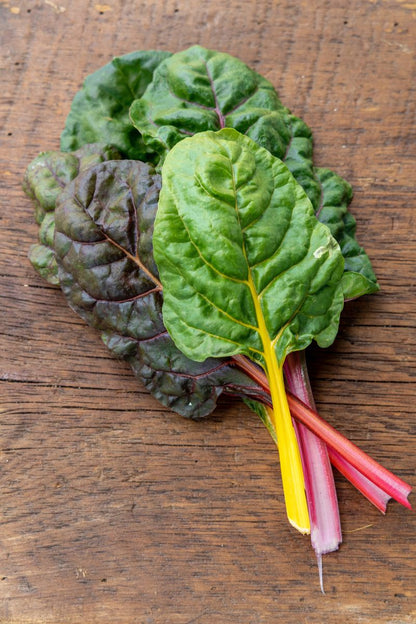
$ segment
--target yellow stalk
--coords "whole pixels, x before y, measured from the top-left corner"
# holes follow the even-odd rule
[[[280,468],[282,476],[283,490],[285,496],[286,510],[287,516],[290,523],[293,527],[305,535],[309,535],[311,531],[308,509],[304,490],[305,486],[302,467],[298,447],[287,443],[287,438],[293,434],[283,435],[281,431],[276,434],[278,440],[284,440],[283,444],[279,445]],[[270,419],[274,426],[275,430],[280,429],[278,422],[280,421],[284,427],[283,419],[277,415],[275,411],[270,408],[266,408]]]
[[[303,472],[297,440],[283,387],[283,394],[280,388],[282,384],[278,383],[279,388],[278,392],[280,408],[277,407],[276,400],[272,398],[274,409],[267,408],[269,417],[275,428],[278,446],[281,470],[281,474],[287,514],[290,524],[303,534],[310,534],[310,522],[306,498]],[[269,379],[270,387],[272,386]]]
[[[282,482],[288,519],[291,525],[303,534],[310,534],[310,522],[306,498],[303,472],[298,444],[287,400],[284,383],[282,366],[278,364],[271,339],[266,326],[258,295],[255,290],[251,276],[249,276],[248,284],[252,293],[253,299],[257,314],[258,328],[263,344],[263,352],[269,384],[273,410],[269,413],[276,432],[280,461]]]

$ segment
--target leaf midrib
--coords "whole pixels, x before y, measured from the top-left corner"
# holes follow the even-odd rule
[[[255,310],[258,326],[257,328],[253,328],[259,335],[263,349],[262,354],[266,365],[266,369],[270,374],[281,366],[276,361],[275,347],[284,331],[299,311],[303,304],[305,298],[303,298],[297,309],[293,313],[289,319],[280,329],[272,339],[268,330],[261,305],[261,297],[270,284],[280,277],[282,273],[278,275],[263,289],[261,293],[257,292],[252,274],[252,268],[249,262],[243,235],[242,240],[242,250],[248,269],[248,279],[243,282],[247,284],[250,291]],[[233,165],[231,166],[233,190],[235,198],[235,210],[240,229],[242,229],[242,226],[238,209],[237,199],[236,184]],[[293,210],[292,212],[289,225],[285,233],[286,235],[293,218]],[[281,243],[278,248],[280,250]]]
[[[112,239],[94,220],[91,216],[86,207],[78,196],[74,195],[74,199],[79,206],[102,235],[104,239],[125,254],[126,257],[139,267],[155,285],[156,289],[162,290],[162,284],[143,263],[138,256],[138,251],[134,256],[121,245]],[[130,194],[132,189],[128,186]],[[90,241],[86,241],[87,245]],[[79,242],[84,243],[84,240]]]

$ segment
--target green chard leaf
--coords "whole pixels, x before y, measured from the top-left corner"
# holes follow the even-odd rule
[[[272,412],[278,445],[288,520],[302,533],[311,532],[300,453],[284,387],[283,365],[288,352],[305,349],[314,338],[320,346],[328,346],[335,338],[344,301],[341,283],[344,263],[340,248],[327,227],[317,220],[311,203],[285,164],[249,138],[229,128],[216,132],[208,131],[183,140],[168,153],[162,171],[163,182],[154,232],[154,253],[164,290],[163,316],[165,324],[177,347],[192,360],[203,361],[208,357],[226,357],[244,355],[261,364],[268,378],[273,408]]]
[[[277,157],[287,161],[288,166],[303,185],[312,202],[316,207],[319,196],[319,186],[314,176],[312,164],[312,133],[304,122],[293,115],[282,105],[272,84],[238,59],[228,54],[206,49],[200,46],[193,46],[187,50],[174,54],[160,64],[143,96],[132,104],[130,114],[132,122],[142,135],[147,145],[161,155],[162,160],[173,146],[186,137],[202,131],[217,130],[226,127],[231,127],[250,137]]]
[[[241,61],[227,54],[205,49],[200,46],[194,46],[186,50],[172,55],[159,65],[143,96],[132,104],[130,114],[133,123],[143,135],[145,142],[161,155],[162,161],[170,149],[181,140],[198,132],[231,127],[250,137],[284,162],[308,196],[317,214],[318,219],[329,226],[334,237],[340,245],[346,261],[344,281],[345,298],[350,299],[379,290],[377,282],[368,257],[355,239],[355,220],[347,210],[352,197],[351,187],[346,181],[328,169],[314,168],[313,163],[313,144],[311,131],[304,121],[298,118],[282,105],[272,84],[248,67]]]
[[[115,356],[127,361],[138,378],[159,401],[181,415],[196,419],[206,416],[212,412],[221,393],[244,395],[261,400],[265,393],[250,379],[226,360],[210,359],[203,363],[192,362],[178,350],[167,333],[162,317],[162,295],[156,266],[153,258],[152,235],[160,188],[160,177],[149,164],[126,160],[102,163],[83,172],[67,185],[57,201],[55,244],[60,284],[70,306],[88,323],[100,331],[103,341]]]
[[[28,256],[32,265],[41,277],[54,286],[59,284],[58,270],[55,257],[54,244],[55,217],[53,212],[48,212],[45,216],[39,228],[38,238],[39,242],[30,246]]]
[[[356,225],[355,219],[348,210],[352,197],[352,189],[348,182],[330,170],[323,168],[315,168],[315,174],[321,188],[321,195],[320,204],[316,213],[317,218],[328,226],[332,234],[339,244],[345,260],[344,274],[342,279],[345,300],[353,299],[365,294],[375,293],[380,289],[370,261],[365,251],[358,243],[355,237]]]
[[[318,222],[308,199],[285,165],[250,139],[232,130],[201,133],[180,143],[168,154],[163,169],[163,183],[155,226],[154,251],[164,289],[164,321],[173,339],[187,356],[196,360],[204,360],[207,356],[222,357],[243,353],[263,363],[263,329],[271,340],[277,360],[281,364],[290,351],[304,349],[314,339],[322,346],[328,346],[335,338],[343,302],[341,279],[344,263],[339,247],[326,226]]]
[[[140,135],[129,121],[129,108],[133,100],[141,96],[152,79],[154,69],[171,54],[163,51],[137,51],[116,58],[86,78],[80,91],[75,95],[61,138],[61,151],[72,151],[87,143],[104,142],[114,145],[126,158],[149,160],[152,156],[151,151],[144,144]]]
[[[59,284],[58,272],[55,257],[54,247],[55,209],[57,200],[65,186],[82,171],[97,163],[107,160],[120,158],[119,152],[112,147],[101,144],[93,144],[85,146],[70,154],[54,151],[42,152],[29,165],[26,170],[23,182],[23,188],[26,194],[33,200],[35,207],[35,218],[39,226],[39,242],[31,246],[29,253],[29,258],[34,268],[45,280],[54,285]]]

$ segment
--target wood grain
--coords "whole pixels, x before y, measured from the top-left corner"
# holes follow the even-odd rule
[[[59,291],[41,282],[27,261],[27,249],[37,236],[30,203],[20,189],[24,168],[40,151],[58,148],[60,134],[73,97],[84,77],[120,53],[155,48],[177,51],[195,43],[232,53],[273,81],[284,103],[313,127],[317,165],[330,167],[351,181],[356,194],[351,208],[357,219],[359,240],[371,255],[382,292],[346,306],[338,340],[326,352],[311,348],[310,361],[317,403],[322,415],[398,475],[415,485],[415,327],[416,323],[415,238],[415,82],[416,3],[402,0],[315,0],[292,2],[287,0],[167,1],[111,0],[101,4],[86,0],[1,0],[2,72],[0,114],[1,139],[0,286],[2,321],[0,332],[1,423],[0,428],[0,622],[8,624],[106,622],[149,624],[321,624],[368,623],[411,624],[416,622],[415,515],[393,503],[384,518],[337,475],[344,541],[340,550],[324,559],[326,595],[320,593],[314,555],[307,540],[292,530],[286,522],[276,453],[266,431],[242,403],[223,398],[214,416],[202,424],[185,421],[162,407],[137,383],[127,366],[112,359],[96,334],[68,309]]]

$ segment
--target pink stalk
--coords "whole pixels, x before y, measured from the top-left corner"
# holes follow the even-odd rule
[[[331,462],[335,468],[349,480],[381,513],[386,514],[387,504],[391,497],[385,492],[352,466],[352,465],[333,449],[328,446],[328,452]]]
[[[320,564],[321,555],[337,550],[342,540],[342,536],[337,497],[333,475],[326,444],[304,425],[294,419],[294,425],[298,438],[305,480],[305,486],[311,525],[311,542]],[[286,359],[284,366],[284,373],[288,389],[308,406],[316,410],[307,371],[304,351],[290,354]]]
[[[288,392],[288,400],[290,408],[295,417],[323,440],[343,458],[347,460],[354,468],[360,472],[388,495],[406,507],[412,509],[411,505],[407,499],[412,489],[411,486],[379,464],[358,447],[337,431],[306,405]]]
[[[360,480],[361,489],[365,491],[367,480],[374,484],[386,494],[408,508],[412,508],[407,498],[412,490],[411,486],[384,468],[320,417],[317,413],[288,391],[288,400],[292,415],[325,442],[330,449],[334,450],[344,461],[342,466],[351,466],[365,478]],[[268,392],[268,384],[266,376],[255,364],[243,356],[233,356],[235,363]],[[374,499],[378,501],[377,507],[384,505],[385,496],[379,498],[375,489],[364,495],[370,500]],[[353,484],[357,474],[351,472],[347,477]]]

